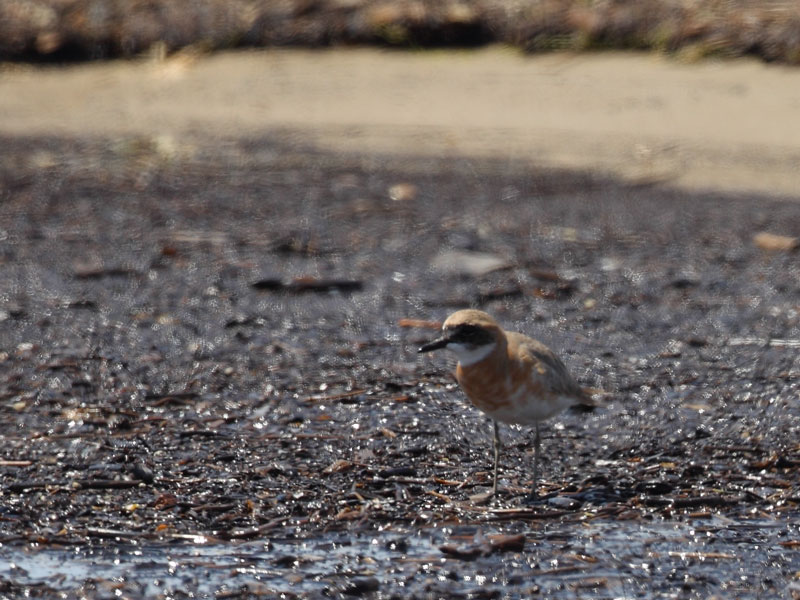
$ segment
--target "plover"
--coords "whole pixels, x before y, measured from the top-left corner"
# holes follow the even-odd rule
[[[540,423],[571,406],[592,407],[599,405],[591,399],[591,391],[583,388],[572,378],[563,362],[544,344],[523,334],[504,331],[490,315],[478,310],[469,309],[452,313],[443,324],[441,337],[419,348],[420,353],[446,348],[454,352],[458,359],[456,374],[457,381],[471,403],[490,417],[493,423],[494,464],[492,494],[497,494],[498,467],[501,445],[497,422],[512,424],[531,425],[535,426],[533,483],[529,500],[536,500],[540,453]]]

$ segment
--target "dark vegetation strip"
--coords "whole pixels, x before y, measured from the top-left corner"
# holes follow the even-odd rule
[[[469,47],[495,43],[509,44],[529,52],[556,50],[632,49],[679,53],[690,60],[712,55],[730,57],[753,55],[767,61],[800,64],[800,4],[794,1],[776,0],[715,2],[710,0],[689,3],[681,0],[608,0],[604,1],[566,0],[463,0],[447,3],[436,0],[355,1],[323,0],[256,1],[200,0],[190,3],[165,0],[134,2],[127,0],[16,0],[0,3],[0,57],[19,60],[80,60],[135,56],[148,51],[161,55],[187,48],[198,51],[240,47],[366,45],[401,47]]]

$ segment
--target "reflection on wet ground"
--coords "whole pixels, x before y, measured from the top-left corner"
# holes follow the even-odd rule
[[[419,597],[501,597],[512,588],[516,597],[534,594],[555,598],[711,597],[764,598],[797,593],[797,584],[783,585],[786,575],[800,571],[800,552],[788,549],[800,532],[800,525],[760,519],[734,521],[720,515],[678,522],[598,521],[535,525],[529,529],[515,529],[524,534],[524,550],[494,551],[488,541],[496,530],[490,524],[469,526],[450,525],[432,529],[410,530],[395,527],[371,535],[338,534],[321,538],[272,539],[256,542],[224,543],[198,535],[192,544],[184,540],[136,543],[121,539],[111,547],[6,546],[0,549],[0,577],[24,589],[81,591],[91,597],[139,595],[173,597],[235,596],[250,594],[314,597],[361,596],[380,591],[383,597],[405,597],[404,590]],[[456,546],[464,551],[459,557],[448,556]]]

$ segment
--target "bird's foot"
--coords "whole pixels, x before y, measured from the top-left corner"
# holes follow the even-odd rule
[[[522,504],[529,506],[537,505],[542,503],[542,500],[540,496],[534,492],[531,492],[525,496],[522,500]]]

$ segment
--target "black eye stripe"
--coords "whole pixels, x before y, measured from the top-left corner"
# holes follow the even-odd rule
[[[453,339],[467,341],[477,340],[485,337],[485,332],[482,328],[475,325],[467,324],[463,324],[454,328],[449,336]]]

